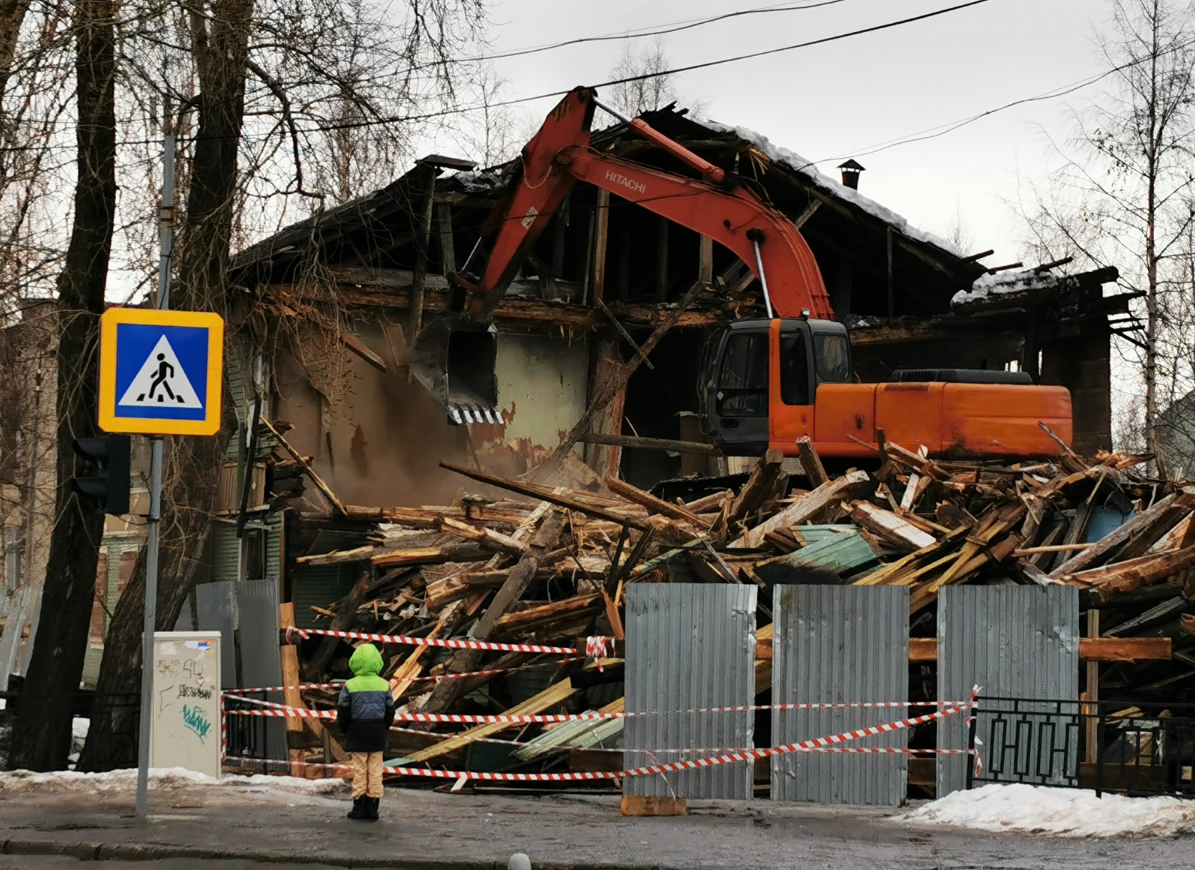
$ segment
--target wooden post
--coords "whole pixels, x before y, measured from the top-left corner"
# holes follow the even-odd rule
[[[598,189],[595,210],[593,244],[593,257],[591,267],[591,298],[596,300],[604,298],[608,236],[608,227],[610,196],[609,191]]]
[[[703,283],[709,285],[713,283],[713,241],[709,236],[700,235],[699,258],[699,273],[698,280]]]
[[[407,344],[412,348],[422,327],[422,314],[425,277],[432,224],[435,181],[437,173],[433,166],[425,166],[426,178],[424,192],[423,211],[421,215],[421,222],[415,234],[415,255],[407,329]]]
[[[889,228],[886,234],[887,276],[887,297],[888,319],[889,325],[894,321],[895,314],[894,268],[893,230]]]
[[[1083,694],[1083,700],[1089,703],[1082,705],[1086,715],[1084,722],[1086,739],[1085,758],[1086,763],[1095,763],[1097,759],[1097,743],[1099,736],[1097,719],[1099,695],[1099,663],[1095,661],[1088,661],[1086,667],[1086,690]],[[1098,638],[1100,633],[1100,611],[1094,607],[1088,610],[1087,619],[1087,637]]]
[[[616,336],[600,335],[594,343],[594,358],[588,392],[592,403],[602,385],[617,377],[623,365]],[[591,443],[586,445],[584,455],[586,463],[603,479],[610,476],[617,476],[621,463],[622,445]],[[592,421],[592,432],[599,435],[620,436],[625,405],[626,388],[625,382],[606,407],[595,415]]]
[[[314,725],[319,723],[315,720],[304,720],[288,717],[285,722],[291,776],[304,777],[306,768],[304,751],[298,746],[304,729],[303,721],[311,721]],[[289,687],[297,686],[300,681],[297,646],[288,643],[281,646],[281,665],[283,684]],[[279,607],[279,625],[284,630],[295,625],[295,608],[293,602],[282,602]],[[296,688],[287,688],[282,695],[286,706],[297,707],[303,706],[300,691]]]
[[[446,276],[456,271],[455,253],[451,211],[451,205],[447,203],[438,203],[436,207],[436,229],[441,252],[442,274]]]
[[[624,795],[621,800],[621,811],[624,816],[682,816],[687,815],[687,799],[683,797],[645,797]]]
[[[659,302],[666,302],[668,297],[668,246],[670,221],[660,216],[657,223],[657,250],[656,273],[656,297]]]

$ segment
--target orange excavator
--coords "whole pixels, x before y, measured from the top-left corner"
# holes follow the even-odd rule
[[[445,405],[454,424],[482,423],[497,420],[496,335],[488,319],[527,255],[577,180],[592,184],[714,240],[741,258],[759,280],[768,317],[731,322],[711,338],[702,372],[703,419],[708,432],[726,455],[757,455],[770,448],[796,456],[798,439],[808,435],[822,457],[874,457],[878,438],[940,456],[1023,458],[1058,455],[1061,447],[1041,425],[1068,444],[1072,435],[1071,400],[1066,388],[1034,385],[1025,372],[931,369],[894,372],[891,383],[856,383],[848,331],[834,316],[820,270],[809,247],[795,225],[757,193],[755,187],[707,161],[637,119],[631,119],[598,101],[592,89],[577,88],[564,97],[522,152],[521,167],[486,224],[494,243],[484,273],[475,283],[458,274],[452,277],[461,294],[458,312],[428,324],[417,340],[411,370]],[[589,149],[591,122],[598,106],[693,170],[699,177],[681,176]]]

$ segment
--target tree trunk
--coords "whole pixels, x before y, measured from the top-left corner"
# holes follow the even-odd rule
[[[20,31],[27,12],[31,4],[31,0],[0,0],[0,100],[2,100],[15,57]]]
[[[79,689],[94,598],[98,551],[105,519],[101,509],[79,499],[72,490],[72,478],[83,471],[72,448],[72,439],[96,434],[95,414],[98,401],[98,317],[103,311],[116,197],[114,77],[115,39],[113,4],[108,0],[79,0],[74,5],[78,117],[77,142],[78,147],[74,226],[58,288],[60,338],[57,350],[57,473],[56,520],[53,528],[39,624],[18,718],[13,732],[10,766],[44,771],[66,767],[71,731],[71,698]]]
[[[226,283],[237,182],[238,144],[242,126],[252,0],[216,0],[204,9],[192,11],[192,47],[200,80],[199,121],[183,230],[180,236],[177,286],[170,307],[185,310],[204,310],[227,314]],[[169,441],[165,467],[157,630],[172,630],[196,579],[195,573],[210,534],[211,514],[234,419],[226,400],[221,432],[213,437],[174,438]],[[141,628],[144,610],[145,572],[140,566],[118,603],[101,667],[98,693],[135,691],[141,680]],[[116,706],[94,712],[80,767],[86,770],[102,770],[129,765],[136,757],[136,732],[122,726],[122,710]]]

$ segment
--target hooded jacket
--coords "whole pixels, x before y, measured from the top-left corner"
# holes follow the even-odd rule
[[[387,733],[394,720],[395,708],[388,681],[380,676],[383,665],[381,654],[372,644],[366,643],[356,649],[350,660],[350,667],[354,675],[342,688],[337,702],[337,723],[345,737],[345,749],[350,752],[384,752],[387,747]]]

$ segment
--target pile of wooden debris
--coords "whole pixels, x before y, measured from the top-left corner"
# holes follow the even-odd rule
[[[895,444],[884,445],[875,472],[856,470],[831,478],[806,440],[796,475],[777,451],[760,458],[744,483],[685,501],[664,499],[611,477],[600,492],[530,484],[444,464],[505,498],[468,495],[452,506],[384,509],[333,505],[340,518],[366,524],[370,538],[360,547],[298,558],[305,565],[359,564],[362,577],[347,598],[318,610],[323,629],[581,647],[589,635],[622,638],[622,604],[628,584],[650,582],[752,583],[760,587],[758,687],[763,692],[770,682],[770,588],[786,582],[908,586],[911,591],[913,661],[935,660],[933,605],[942,587],[962,583],[1070,584],[1079,587],[1089,617],[1080,657],[1089,662],[1113,662],[1098,678],[1107,691],[1195,690],[1195,487],[1144,479],[1134,472],[1139,457],[1105,453],[1090,462],[1070,453],[1057,461],[985,466],[937,462]],[[392,647],[388,675],[404,711],[416,712],[532,713],[593,708],[621,711],[621,674],[615,658],[599,674],[589,665],[525,653]],[[399,732],[395,749],[419,765],[485,764],[484,750],[527,760],[559,759],[568,746],[574,766],[599,763],[583,751],[622,726],[616,721],[521,732],[518,743],[495,739],[513,727],[496,722],[453,733],[434,725]],[[291,658],[287,682],[347,677],[347,644],[333,637],[312,637],[301,646],[302,661]],[[337,754],[334,740],[316,724],[292,719],[292,761]],[[327,705],[335,696],[329,689],[289,694],[287,704]]]

